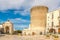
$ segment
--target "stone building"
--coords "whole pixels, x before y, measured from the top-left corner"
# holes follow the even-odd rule
[[[30,28],[34,29],[34,27],[37,31],[39,29],[40,32],[43,32],[46,26],[46,16],[48,12],[48,7],[44,6],[36,6],[32,8],[31,9],[31,13],[30,11],[31,15],[31,21]]]
[[[34,35],[45,34],[43,33],[47,34],[49,33],[56,34],[60,34],[60,9],[55,10],[50,12],[48,12],[48,8],[45,6],[36,6],[32,8],[30,14],[31,12],[31,21],[30,25],[28,29],[23,30],[23,34],[28,35]]]
[[[25,30],[23,30],[23,33],[28,34],[26,35],[30,34],[35,35],[33,34],[39,35],[42,31],[43,35],[45,30],[46,24],[46,16],[48,12],[48,7],[44,6],[34,6],[36,7],[32,7],[30,12],[31,16],[31,22],[29,28]]]
[[[1,33],[1,31],[6,34],[13,34],[13,26],[12,22],[10,22],[9,20],[4,23],[0,25],[0,29],[4,28],[3,29],[3,30],[4,31],[0,30]]]

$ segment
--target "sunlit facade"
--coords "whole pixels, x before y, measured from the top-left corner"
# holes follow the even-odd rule
[[[47,20],[46,25],[46,33],[52,33],[56,34],[60,33],[60,10],[59,9],[48,13],[47,15],[47,19],[46,22]]]
[[[28,29],[23,30],[23,34],[28,35],[34,35],[45,34],[49,33],[56,34],[60,34],[60,9],[55,10],[50,12],[46,12],[49,10],[45,10],[45,12],[43,11],[43,7],[39,12],[39,8],[35,9],[35,7],[31,13],[31,24],[30,24]],[[41,11],[41,12],[40,13],[40,11]],[[44,15],[46,16],[43,16]]]
[[[30,21],[31,21],[29,29],[24,30],[24,32],[25,34],[30,34],[35,35],[33,34],[39,35],[40,33],[44,34],[45,29],[46,25],[46,16],[48,12],[48,7],[44,6],[36,6],[32,7],[30,12],[31,16],[30,15],[31,19]],[[25,33],[25,31],[26,31],[26,32]],[[29,32],[30,33],[28,33],[28,32]]]
[[[12,22],[10,22],[9,20],[0,25],[0,33],[11,34],[13,34],[13,26]]]

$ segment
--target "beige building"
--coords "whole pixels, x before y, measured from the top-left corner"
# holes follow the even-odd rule
[[[44,33],[46,25],[46,16],[48,12],[48,7],[44,6],[36,6],[30,9],[32,10],[30,11],[31,15],[31,22],[29,28],[30,29],[27,29],[23,30],[23,35],[24,33],[28,35],[30,34],[34,35],[35,34],[39,35],[41,32]]]
[[[31,13],[30,11],[31,15],[31,22],[30,27],[32,28],[36,28],[37,29],[38,28],[42,30],[45,30],[42,28],[46,27],[46,16],[48,12],[48,7],[44,6],[34,6],[36,7],[31,8]]]
[[[57,10],[47,13],[47,17],[46,28],[46,33],[58,33],[56,34],[60,33],[60,9],[57,9]]]
[[[9,34],[13,34],[13,25],[9,20],[7,21],[1,25],[0,24],[0,29],[3,28],[3,32],[4,33]],[[2,30],[0,30],[1,33],[2,31]]]

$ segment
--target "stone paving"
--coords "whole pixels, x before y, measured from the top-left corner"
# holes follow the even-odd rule
[[[0,34],[0,40],[53,40],[53,38],[47,38],[44,36],[40,36],[42,35],[38,36],[25,36],[13,35],[3,35],[1,36]]]

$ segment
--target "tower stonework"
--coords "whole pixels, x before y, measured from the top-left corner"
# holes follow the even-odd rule
[[[30,13],[31,11],[31,21],[30,28],[35,29],[33,28],[37,29],[40,29],[40,32],[42,29],[43,31],[46,25],[46,15],[48,11],[48,7],[44,6],[36,6],[32,8],[31,9]]]
[[[40,35],[41,33],[44,34],[46,26],[46,19],[48,11],[48,7],[44,6],[35,6],[31,8],[30,15],[31,15],[30,18],[31,16],[30,22],[32,23],[29,24],[29,28],[22,31],[24,32],[22,32],[24,36],[25,34],[28,35]]]

